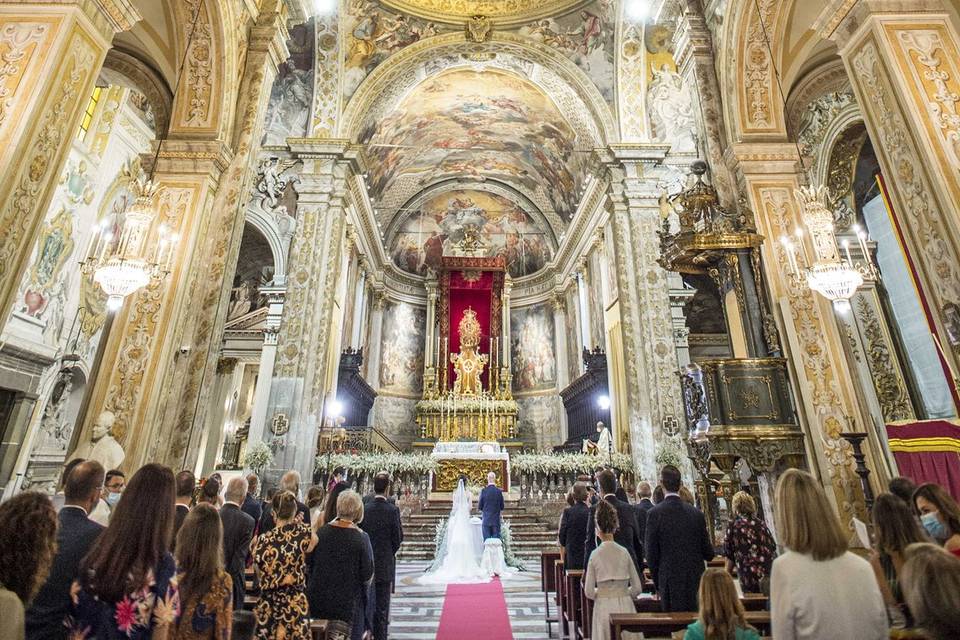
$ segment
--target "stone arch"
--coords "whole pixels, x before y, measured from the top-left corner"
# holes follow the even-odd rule
[[[158,71],[135,54],[114,46],[106,55],[101,73],[101,79],[106,83],[133,89],[143,94],[153,111],[157,138],[164,137],[169,126],[172,108],[173,96],[169,87]]]
[[[496,31],[489,42],[481,43],[468,42],[464,33],[453,33],[438,35],[410,45],[380,65],[364,79],[345,108],[340,123],[340,136],[357,142],[366,123],[398,100],[428,75],[458,65],[496,63],[499,57],[505,68],[530,73],[529,79],[547,90],[561,92],[560,96],[573,111],[565,114],[580,121],[581,126],[591,132],[590,141],[599,148],[617,140],[617,127],[610,108],[594,84],[581,69],[555,50],[513,33]]]
[[[262,235],[270,247],[272,253],[275,273],[274,277],[275,281],[278,276],[286,276],[287,260],[284,241],[278,228],[275,219],[269,214],[257,207],[247,207],[245,222]]]
[[[234,118],[233,99],[239,84],[239,74],[236,65],[238,58],[239,39],[246,37],[245,26],[239,25],[233,3],[223,0],[180,0],[174,5],[177,50],[181,56],[189,40],[190,45],[179,86],[175,87],[170,126],[171,133],[208,138],[225,138]],[[196,32],[191,41],[190,34],[198,7],[200,11],[196,26]]]

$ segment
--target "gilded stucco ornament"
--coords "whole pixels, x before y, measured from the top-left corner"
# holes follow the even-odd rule
[[[447,24],[461,24],[477,15],[485,16],[496,26],[516,26],[528,23],[536,19],[566,14],[580,6],[588,4],[591,0],[381,0],[384,5],[400,12],[414,15],[424,19]]]

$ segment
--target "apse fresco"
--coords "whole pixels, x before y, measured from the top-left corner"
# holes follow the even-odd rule
[[[608,103],[613,104],[615,80],[614,64],[616,21],[616,0],[600,0],[558,18],[546,18],[535,21],[521,28],[518,33],[561,51],[592,79]]]
[[[462,179],[488,179],[521,184],[532,192],[543,191],[559,215],[569,221],[578,203],[579,178],[584,172],[584,155],[574,150],[575,134],[551,100],[529,81],[500,70],[455,69],[432,77],[414,88],[391,114],[361,133],[361,141],[369,146],[369,184],[374,193],[382,193],[390,183],[400,177],[425,183],[452,176]]]
[[[424,335],[426,323],[425,309],[401,302],[388,304],[383,313],[383,337],[380,367],[380,379],[381,389],[401,394],[414,394],[422,392],[422,378],[424,358]]]
[[[555,387],[556,382],[555,336],[553,314],[547,305],[537,305],[511,310],[510,331],[514,391],[519,392],[539,390]]]
[[[474,255],[504,257],[508,272],[515,278],[541,270],[552,257],[551,246],[541,228],[517,205],[503,196],[476,190],[455,190],[432,197],[421,206],[420,212],[407,218],[394,237],[390,247],[391,258],[397,267],[410,273],[422,275],[429,269],[439,270],[442,256],[463,255],[458,246],[470,232],[477,232],[481,247]]]

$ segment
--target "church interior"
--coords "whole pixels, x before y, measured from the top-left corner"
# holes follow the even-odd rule
[[[336,469],[367,491],[378,471],[389,470],[409,534],[399,552],[408,572],[434,556],[434,529],[460,479],[478,489],[493,470],[515,518],[511,554],[532,566],[556,545],[557,517],[578,476],[612,466],[625,487],[656,481],[663,465],[678,466],[719,548],[737,491],[748,490],[773,529],[777,480],[790,468],[814,475],[851,540],[892,477],[939,484],[960,500],[960,2],[944,0],[6,0],[0,3],[0,488],[4,500],[26,491],[58,492],[64,463],[78,456],[130,474],[149,462],[223,479],[255,472],[266,489],[290,469],[323,488]],[[508,608],[538,612],[514,621],[513,637],[547,637],[543,618],[558,606],[532,583],[506,593]],[[413,633],[423,593],[396,595],[391,636],[415,638]]]

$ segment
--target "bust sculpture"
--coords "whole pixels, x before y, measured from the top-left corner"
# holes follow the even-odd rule
[[[125,453],[122,447],[111,434],[116,419],[113,413],[109,411],[101,412],[93,425],[91,439],[80,444],[67,459],[80,458],[88,460],[95,460],[103,465],[104,469],[109,470],[119,468],[125,457]]]

